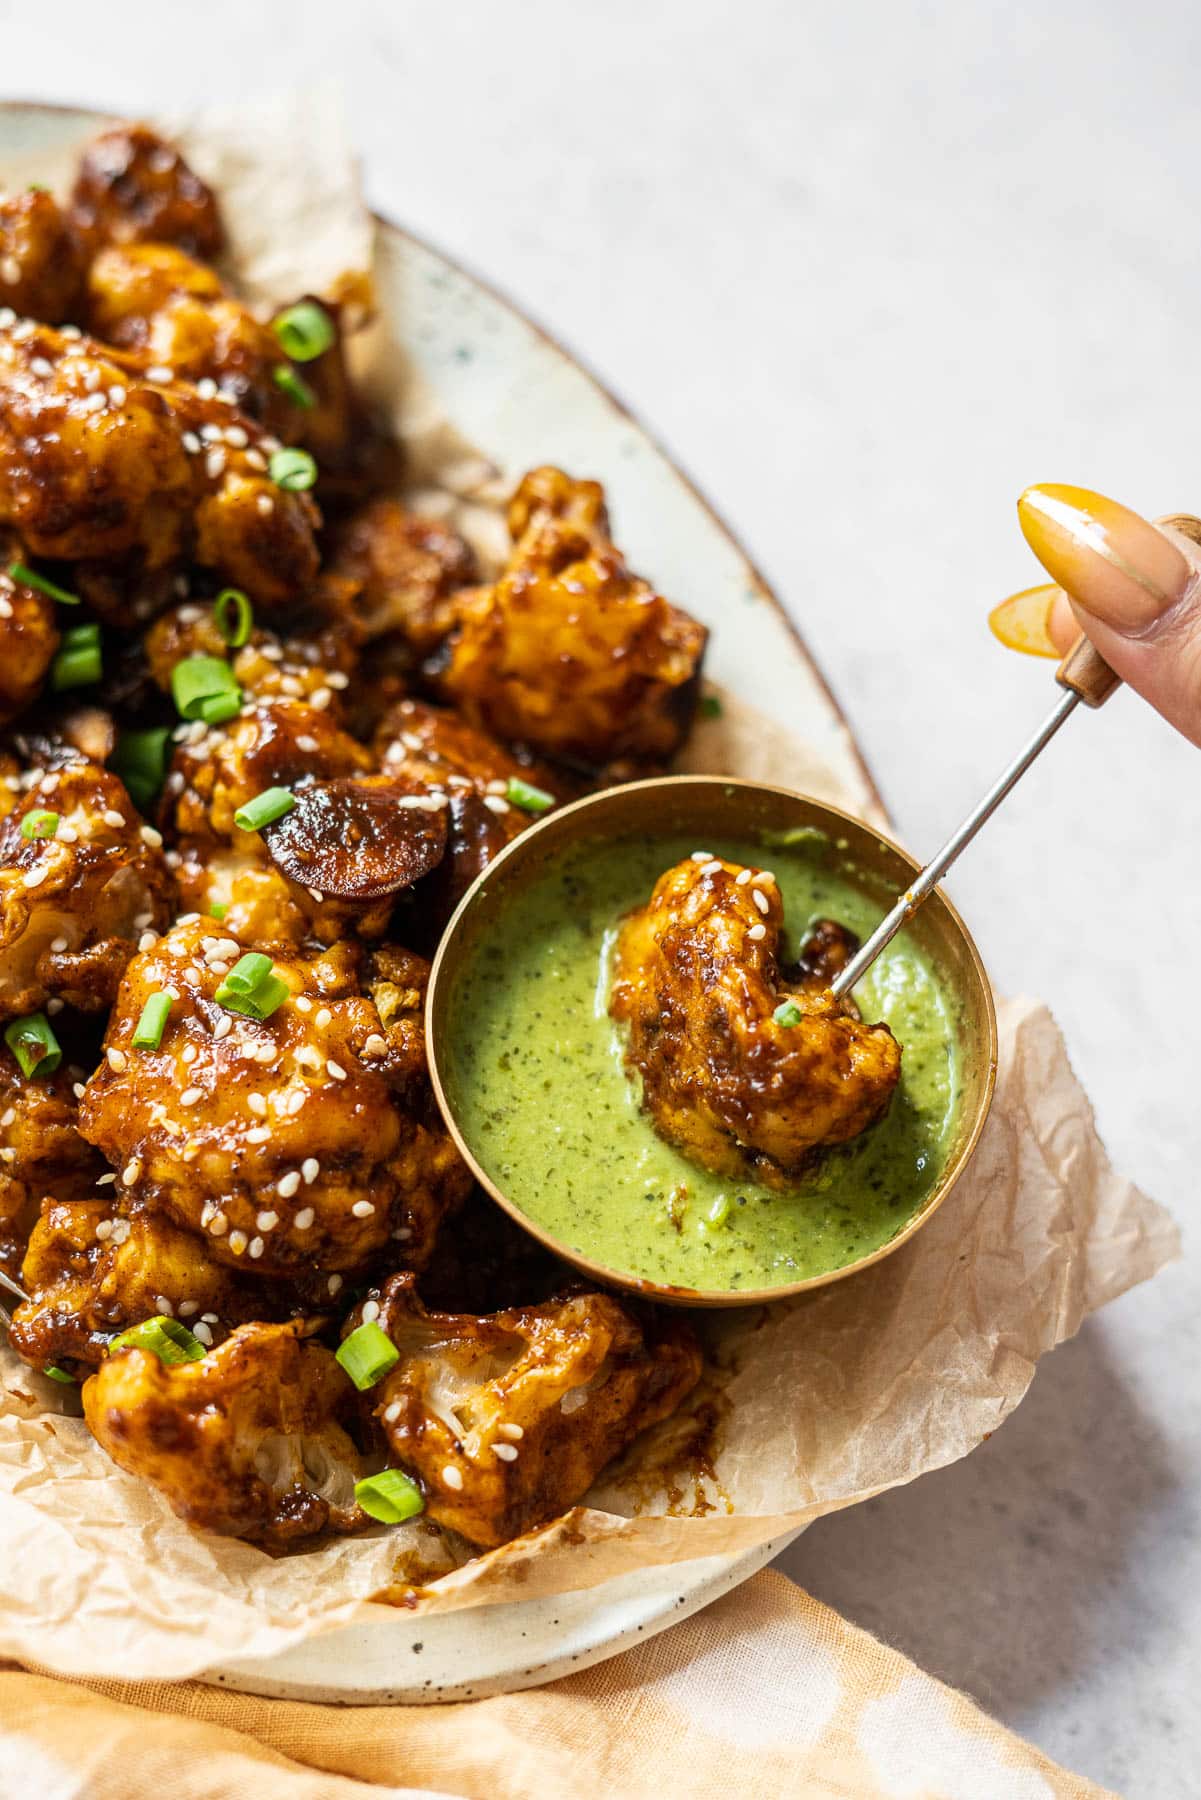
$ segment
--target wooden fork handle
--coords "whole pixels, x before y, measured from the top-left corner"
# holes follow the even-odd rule
[[[1121,684],[1121,680],[1087,638],[1081,635],[1058,667],[1056,678],[1061,686],[1077,694],[1086,705],[1092,708],[1099,708]]]

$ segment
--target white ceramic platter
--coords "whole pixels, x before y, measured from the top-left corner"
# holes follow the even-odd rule
[[[482,281],[390,223],[380,220],[379,279],[382,306],[418,368],[457,427],[514,481],[528,467],[549,461],[605,483],[619,542],[634,566],[713,629],[708,674],[815,748],[850,793],[867,805],[878,799],[844,719],[785,611],[712,509],[637,422],[569,353]],[[653,1569],[564,1596],[421,1618],[380,1606],[369,1621],[332,1632],[266,1662],[215,1667],[206,1680],[268,1696],[367,1704],[459,1700],[536,1685],[603,1659],[685,1617],[757,1571],[783,1546],[778,1539],[747,1553]],[[0,106],[0,163],[50,151],[102,119],[82,111],[13,103]]]

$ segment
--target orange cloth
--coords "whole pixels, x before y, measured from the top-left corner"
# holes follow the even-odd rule
[[[786,1796],[922,1800],[1093,1800],[1105,1791],[1063,1770],[943,1685],[776,1574],[766,1571],[703,1612],[631,1651],[540,1689],[448,1706],[341,1708],[252,1698],[195,1683],[65,1682],[9,1666],[0,1672],[0,1793],[15,1800],[158,1800],[351,1800],[351,1796],[462,1796],[477,1800],[659,1800],[668,1794],[701,1800],[780,1800]]]

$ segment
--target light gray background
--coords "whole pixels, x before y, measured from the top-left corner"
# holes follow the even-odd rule
[[[582,353],[667,441],[728,517],[791,608],[853,720],[901,832],[930,850],[1049,704],[1048,667],[1003,654],[983,628],[988,606],[1038,577],[1012,510],[1022,485],[1041,478],[1091,484],[1149,512],[1201,508],[1196,416],[1201,336],[1201,11],[1181,0],[829,5],[829,0],[509,0],[310,0],[34,6],[0,4],[5,92],[130,109],[243,95],[333,76],[344,84],[374,203],[491,277]],[[790,1575],[982,1702],[1065,1763],[1132,1795],[1193,1796],[1201,1779],[1201,1281],[1191,1227],[1198,1153],[1201,858],[1201,758],[1125,693],[1101,717],[1078,717],[957,873],[952,887],[1001,990],[1033,990],[1054,1005],[1116,1161],[1185,1221],[1186,1262],[1120,1302],[1048,1361],[1016,1417],[969,1462],[816,1527],[783,1560]]]

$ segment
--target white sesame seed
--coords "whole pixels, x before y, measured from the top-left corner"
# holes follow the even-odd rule
[[[221,428],[214,424],[209,423],[202,426],[199,434],[203,442],[210,444],[220,442],[223,436],[223,432]]]
[[[271,514],[274,509],[274,500],[273,496],[266,494],[260,494],[256,500],[256,507],[259,513],[266,516]]]
[[[297,1089],[290,1094],[287,1103],[286,1111],[289,1116],[295,1116],[305,1104],[307,1099],[307,1092],[302,1089]]]
[[[379,1318],[380,1312],[379,1302],[373,1299],[369,1299],[362,1305],[361,1314],[363,1323],[370,1323],[375,1321]]]
[[[174,381],[174,370],[166,365],[152,365],[146,369],[146,379],[155,384],[165,384]]]
[[[267,1113],[267,1104],[263,1095],[256,1091],[247,1094],[247,1106],[251,1113],[260,1118],[265,1118]]]
[[[297,747],[306,753],[316,753],[319,748],[318,740],[307,733],[296,738]]]
[[[301,697],[304,691],[301,681],[294,675],[286,674],[280,677],[278,685],[281,692],[290,697]]]
[[[188,1044],[184,1049],[181,1056],[181,1061],[186,1066],[190,1066],[196,1059],[198,1052],[197,1047],[193,1044]]]
[[[509,802],[497,795],[486,794],[484,798],[484,803],[487,808],[497,815],[507,814],[510,810]]]
[[[384,1055],[388,1047],[386,1039],[378,1033],[371,1033],[363,1045],[363,1054],[374,1057]]]
[[[228,1036],[232,1029],[232,1019],[224,1013],[214,1026],[213,1035],[216,1040],[221,1040]]]
[[[340,1290],[343,1284],[343,1277],[339,1274],[334,1274],[329,1277],[327,1284],[327,1290],[330,1295],[336,1295]]]
[[[442,1478],[445,1485],[450,1488],[457,1491],[463,1489],[463,1477],[461,1472],[455,1465],[445,1465],[442,1470]]]
[[[330,1059],[326,1063],[325,1067],[330,1077],[341,1082],[346,1079],[346,1070],[334,1060]]]
[[[86,1091],[84,1084],[80,1082],[74,1082],[72,1091],[77,1099],[82,1099]],[[6,1123],[11,1122],[11,1118],[8,1117],[0,1123]],[[10,1109],[10,1116],[13,1110],[14,1109]]]
[[[322,890],[311,886],[308,890],[311,899],[317,904],[322,904],[324,900],[324,895]]]
[[[210,377],[202,377],[196,384],[198,396],[204,399],[214,399],[217,394],[217,382]]]
[[[284,1199],[293,1197],[299,1189],[301,1178],[299,1171],[293,1170],[281,1178],[277,1184],[277,1191]]]
[[[126,822],[124,815],[115,809],[109,808],[102,813],[103,822],[115,829],[123,828]]]
[[[519,1439],[524,1438],[524,1430],[522,1426],[516,1423],[502,1422],[498,1427],[499,1432],[510,1438]]]
[[[302,1162],[301,1171],[305,1185],[311,1185],[320,1172],[320,1163],[316,1157],[308,1157]]]
[[[296,1214],[294,1220],[295,1228],[302,1231],[309,1229],[315,1221],[315,1210],[311,1207],[305,1207]]]
[[[137,1158],[132,1158],[127,1163],[122,1173],[123,1184],[128,1187],[133,1185],[140,1176],[142,1168],[141,1161]]]
[[[115,407],[123,407],[127,398],[127,390],[122,384],[113,384],[108,391],[108,401]]]
[[[200,438],[194,433],[186,430],[182,435],[181,442],[184,449],[190,454],[198,454],[201,450],[202,446]]]
[[[401,1401],[392,1401],[385,1409],[382,1415],[383,1421],[388,1424],[395,1423],[400,1416],[402,1409]]]
[[[144,953],[150,950],[158,941],[158,934],[152,931],[145,931],[139,939],[137,947],[139,951]]]
[[[351,1209],[352,1215],[357,1218],[366,1218],[372,1216],[375,1212],[374,1204],[365,1200],[355,1202]]]
[[[295,1053],[295,1059],[298,1065],[316,1070],[322,1068],[322,1059],[320,1055],[313,1047],[306,1045],[301,1045]]]
[[[106,1053],[107,1060],[111,1069],[115,1072],[120,1073],[126,1069],[127,1061],[125,1053],[115,1048],[110,1048]]]
[[[763,940],[766,934],[766,927],[760,922],[750,927],[747,934],[749,940],[757,942]]]
[[[323,1029],[331,1023],[332,1019],[332,1012],[326,1007],[320,1007],[315,1016],[314,1022],[318,1029]]]
[[[98,1177],[95,1186],[101,1186],[111,1184],[116,1181],[116,1174],[110,1171]]]
[[[44,865],[26,871],[22,877],[23,886],[27,889],[33,889],[42,884],[47,878],[50,872],[49,867]]]
[[[30,365],[31,371],[40,377],[45,378],[53,374],[53,365],[44,357],[38,356],[31,359]]]
[[[120,1246],[128,1240],[131,1228],[128,1220],[120,1219],[114,1222],[111,1235],[111,1242],[115,1245]]]
[[[271,1140],[272,1134],[270,1127],[266,1126],[257,1126],[248,1130],[246,1134],[246,1142],[253,1144],[261,1144]]]
[[[201,1318],[193,1328],[193,1334],[197,1340],[207,1347],[211,1347],[213,1342],[212,1332],[208,1324]]]
[[[270,1232],[278,1222],[278,1214],[270,1209],[257,1213],[256,1218],[256,1226],[260,1232]]]
[[[21,279],[21,269],[20,264],[16,257],[10,254],[5,256],[0,261],[0,276],[6,285],[13,286],[18,284]]]
[[[11,619],[14,615],[14,610],[10,601],[6,598],[0,598],[0,617],[7,619]]]
[[[199,1303],[193,1300],[186,1300],[179,1303],[177,1309],[177,1313],[180,1318],[187,1318],[191,1317],[198,1311]]]
[[[210,1325],[216,1325],[219,1321],[219,1315],[213,1312],[206,1312],[201,1314],[201,1321]]]
[[[752,888],[751,892],[753,900],[758,910],[763,914],[767,914],[770,909],[770,903],[767,897],[760,888]]]
[[[215,1236],[221,1236],[225,1234],[227,1229],[227,1219],[223,1212],[217,1211],[211,1217],[208,1228],[211,1234]]]
[[[252,447],[246,451],[245,460],[248,465],[258,471],[265,471],[268,465],[265,457],[256,448]]]
[[[50,948],[52,952],[61,953],[69,949],[69,941],[67,937],[61,935],[56,937],[51,941]]]
[[[242,1254],[246,1249],[249,1241],[246,1233],[239,1229],[235,1229],[229,1233],[228,1241],[230,1250],[236,1255]]]
[[[226,443],[235,448],[245,449],[250,441],[246,431],[242,426],[235,425],[227,428],[224,435]]]
[[[174,1307],[170,1299],[163,1295],[157,1295],[155,1298],[155,1305],[158,1312],[168,1317],[174,1317]]]
[[[152,826],[144,824],[140,829],[140,835],[144,843],[153,848],[161,848],[163,841],[161,833]]]
[[[721,872],[722,868],[721,862],[717,860],[713,860],[701,867],[700,872],[702,876],[707,876]]]
[[[699,863],[706,863],[712,860],[711,853],[707,851],[694,851],[691,855],[690,859]]]
[[[312,1010],[312,1001],[306,996],[302,995],[297,997],[295,1003],[296,1007],[301,1013],[306,1014]]]
[[[98,1222],[95,1228],[95,1234],[96,1239],[102,1241],[106,1240],[110,1237],[113,1227],[113,1221],[105,1219]]]
[[[753,885],[758,886],[764,886],[773,885],[777,882],[774,872],[765,870],[756,874],[753,879]]]
[[[329,686],[322,686],[315,690],[310,697],[310,703],[316,710],[325,710],[331,704],[332,694]]]
[[[515,1462],[518,1457],[518,1450],[514,1445],[506,1443],[494,1443],[492,1447],[494,1454],[500,1459],[507,1462]]]
[[[250,1242],[248,1248],[249,1256],[253,1259],[257,1259],[261,1257],[265,1247],[263,1238],[260,1236],[255,1236]]]
[[[198,1103],[202,1097],[202,1090],[198,1087],[193,1086],[186,1089],[180,1096],[180,1106],[190,1107]]]

